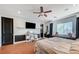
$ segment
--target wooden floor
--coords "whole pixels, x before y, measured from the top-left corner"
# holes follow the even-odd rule
[[[34,54],[35,44],[34,46],[35,42],[25,43],[27,42],[25,42],[23,43],[14,44],[2,46],[0,49],[0,54]]]

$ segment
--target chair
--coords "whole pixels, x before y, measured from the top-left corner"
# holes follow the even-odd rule
[[[26,42],[31,41],[31,38],[30,33],[31,32],[27,31],[26,36]]]
[[[34,37],[37,41],[38,39],[38,35],[34,35]]]

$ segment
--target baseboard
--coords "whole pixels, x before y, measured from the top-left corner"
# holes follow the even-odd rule
[[[22,41],[14,42],[14,44],[23,43],[27,41],[25,40]]]

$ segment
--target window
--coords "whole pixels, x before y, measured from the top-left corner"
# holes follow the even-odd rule
[[[57,24],[57,30],[58,34],[63,34],[64,30],[63,32],[63,24]]]
[[[68,35],[68,33],[72,33],[72,22],[69,22],[65,23],[57,24],[57,30],[58,34],[63,34]]]

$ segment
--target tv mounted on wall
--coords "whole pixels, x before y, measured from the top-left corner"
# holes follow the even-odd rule
[[[31,29],[35,29],[36,25],[35,23],[27,22],[26,23],[26,28]]]

